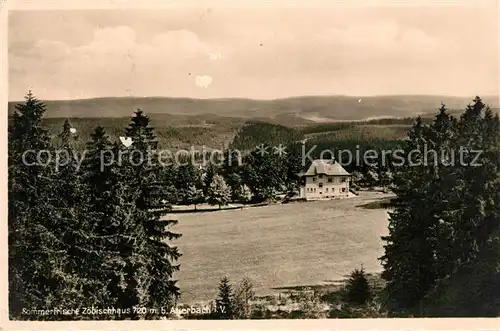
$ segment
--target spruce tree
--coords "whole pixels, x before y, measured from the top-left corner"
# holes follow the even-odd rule
[[[428,149],[436,152],[429,154],[428,163],[432,167],[435,177],[428,187],[428,195],[431,199],[428,205],[429,209],[432,209],[432,215],[438,219],[435,236],[436,237],[435,260],[438,279],[444,277],[450,274],[453,262],[452,251],[451,253],[453,231],[452,220],[447,212],[452,202],[456,197],[457,188],[455,175],[456,163],[456,157],[454,149],[454,142],[457,138],[457,122],[455,118],[450,115],[445,105],[442,104],[436,117],[427,130],[428,141]]]
[[[57,216],[57,235],[60,241],[59,248],[66,251],[64,269],[67,274],[66,290],[73,299],[73,308],[80,308],[103,303],[103,298],[100,290],[102,286],[97,276],[100,271],[100,264],[95,262],[99,261],[101,253],[92,237],[98,222],[97,214],[89,210],[89,200],[92,198],[82,177],[82,169],[80,169],[80,161],[86,156],[74,150],[70,122],[66,120],[58,137],[59,142],[56,152],[59,157],[59,164],[52,177],[55,212]]]
[[[350,303],[361,305],[365,304],[372,296],[370,287],[363,268],[359,269],[355,269],[350,275],[347,281],[345,292],[345,300]]]
[[[468,106],[456,124],[455,137],[452,141],[452,150],[456,159],[454,164],[441,170],[443,181],[440,188],[444,199],[434,204],[440,205],[443,211],[443,216],[440,228],[440,239],[441,247],[438,251],[438,265],[442,265],[438,284],[426,297],[426,314],[430,316],[498,316],[500,304],[497,298],[500,289],[499,284],[498,264],[500,243],[499,214],[500,205],[499,168],[500,157],[499,142],[500,137],[498,117],[476,97],[472,104]],[[476,165],[471,164],[478,155],[476,151],[481,151],[480,157],[476,160]]]
[[[383,277],[388,281],[386,288],[390,311],[406,311],[412,314],[432,314],[427,307],[436,307],[440,301],[443,305],[459,305],[461,311],[465,311],[460,300],[466,297],[474,298],[476,303],[490,296],[485,293],[491,289],[497,268],[500,226],[500,200],[499,187],[500,143],[499,120],[477,96],[457,121],[447,111],[443,104],[433,123],[427,127],[418,121],[409,135],[407,151],[416,149],[426,154],[421,145],[426,144],[428,150],[433,150],[424,166],[406,167],[399,168],[395,177],[394,191],[397,195],[394,205],[394,210],[390,215],[389,236],[385,237],[385,253],[382,259],[384,267]],[[461,284],[465,273],[470,273],[476,283],[474,288],[483,293],[479,295],[466,294],[455,296],[457,284]]]
[[[60,248],[62,242],[58,234],[63,228],[58,222],[58,216],[54,203],[59,197],[53,195],[54,184],[52,180],[53,164],[46,166],[37,162],[37,156],[54,152],[47,129],[42,127],[42,119],[47,107],[30,92],[26,95],[24,103],[16,105],[8,131],[8,246],[9,260],[9,304],[11,316],[21,319],[39,319],[45,317],[22,315],[22,308],[40,307],[47,308],[63,305],[72,306],[74,303],[66,290],[66,285],[72,283],[71,278],[66,272],[64,264],[67,257],[66,251]]]
[[[228,278],[223,276],[219,284],[219,290],[218,297],[216,300],[216,314],[217,319],[234,319],[236,313],[235,300],[233,290]]]
[[[136,268],[137,272],[143,272],[140,278],[145,290],[144,297],[145,302],[138,303],[158,310],[165,309],[170,310],[180,293],[172,274],[180,268],[175,263],[180,256],[177,247],[171,245],[170,241],[179,238],[180,234],[174,233],[169,228],[178,222],[164,218],[170,209],[169,198],[162,186],[163,182],[163,172],[161,166],[158,162],[157,143],[153,128],[149,127],[150,119],[139,109],[133,117],[129,126],[126,130],[126,136],[132,138],[133,144],[128,149],[129,153],[122,168],[127,180],[127,187],[130,191],[134,205],[137,210],[136,221],[141,226],[141,230],[134,240],[138,258],[136,262],[144,265]]]
[[[429,189],[435,179],[435,173],[432,167],[423,159],[425,147],[428,142],[427,135],[427,129],[418,118],[409,134],[406,149],[408,154],[412,151],[419,151],[413,159],[411,165],[408,161],[402,167],[397,167],[394,179],[393,191],[397,196],[393,203],[393,211],[389,213],[389,235],[384,237],[385,245],[385,253],[381,258],[384,269],[382,276],[387,282],[386,289],[388,299],[387,308],[392,311],[411,311],[422,300],[429,289],[434,285],[437,275],[435,259],[435,254],[437,242],[436,231],[438,216],[433,214],[432,199]]]
[[[121,150],[119,144],[112,144],[103,128],[98,126],[91,135],[91,139],[87,144],[87,153],[84,164],[84,175],[83,179],[86,185],[90,199],[88,205],[88,212],[94,215],[96,221],[93,227],[91,238],[95,247],[100,253],[95,259],[95,264],[100,267],[93,273],[100,284],[101,304],[115,307],[128,308],[132,303],[140,301],[140,285],[131,272],[133,261],[134,248],[132,244],[134,236],[141,231],[135,221],[136,211],[130,192],[127,188],[127,180],[120,171],[118,155]],[[104,318],[122,319],[130,316],[108,316]]]
[[[460,150],[461,154],[456,156],[459,164],[455,167],[453,177],[455,184],[455,195],[447,212],[453,219],[454,236],[452,246],[454,264],[455,268],[473,261],[480,251],[482,246],[486,243],[491,232],[498,227],[498,221],[496,215],[498,184],[498,162],[499,141],[498,120],[486,106],[479,97],[475,97],[472,105],[468,105],[457,124],[458,139],[456,141],[455,150]]]

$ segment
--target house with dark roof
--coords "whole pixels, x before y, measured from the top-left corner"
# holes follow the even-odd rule
[[[351,174],[344,169],[338,162],[331,160],[318,159],[313,161],[308,170],[299,174],[302,179],[300,190],[300,197],[309,200],[330,199],[348,197],[349,195],[349,185]]]

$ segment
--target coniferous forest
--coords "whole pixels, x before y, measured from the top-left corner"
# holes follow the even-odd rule
[[[238,156],[229,148],[220,156],[221,160],[198,167],[194,161],[164,166],[156,162],[143,162],[101,126],[95,126],[87,142],[72,133],[71,119],[66,120],[54,136],[44,124],[45,104],[29,92],[24,102],[18,104],[9,122],[8,143],[8,217],[9,313],[12,320],[146,319],[173,318],[170,312],[182,295],[176,273],[183,267],[180,249],[175,241],[183,235],[176,230],[177,219],[172,206],[209,204],[220,208],[234,202],[255,205],[294,201],[301,180],[298,174],[310,165],[302,162],[302,149],[317,145],[317,153],[326,148],[373,150],[400,148],[416,162],[426,154],[425,162],[381,165],[354,164],[345,168],[353,174],[352,190],[380,187],[395,194],[389,203],[388,235],[383,237],[384,252],[380,259],[383,271],[379,278],[382,286],[375,288],[362,269],[354,270],[339,294],[329,293],[300,299],[300,310],[286,318],[347,317],[487,317],[500,315],[500,118],[478,96],[456,117],[443,104],[433,119],[401,119],[399,123],[412,124],[405,138],[382,139],[354,134],[348,136],[335,134],[336,130],[351,128],[348,123],[292,128],[267,123],[249,122],[238,132],[230,147],[242,151]],[[227,319],[246,318],[285,318],[269,311],[251,309],[251,302],[255,295],[249,278],[234,288],[227,278],[222,278],[214,303],[226,308],[205,318]],[[133,141],[133,149],[155,160],[159,158],[160,149],[154,125],[143,110],[137,110],[120,132]],[[80,309],[80,314],[27,314],[26,309]],[[59,167],[40,165],[36,156],[59,155]],[[270,150],[277,144],[285,144],[288,152],[283,154],[261,153],[263,147]],[[89,307],[115,310],[104,314],[85,314],[83,310]],[[317,312],[318,301],[332,305],[325,317]],[[111,157],[125,155],[119,165]],[[318,133],[303,143],[304,134]],[[240,156],[241,162],[227,162]],[[147,307],[146,313],[136,307]],[[381,119],[376,124],[387,124]]]

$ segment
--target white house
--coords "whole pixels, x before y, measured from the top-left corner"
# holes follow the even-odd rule
[[[318,159],[313,161],[308,170],[299,174],[302,178],[302,183],[300,189],[300,197],[308,200],[329,199],[347,197],[349,196],[349,185],[351,174],[346,171],[339,163],[333,160],[328,160]]]

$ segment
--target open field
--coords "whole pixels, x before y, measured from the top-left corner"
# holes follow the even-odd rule
[[[389,196],[381,193],[363,193],[358,197],[339,200],[298,203],[205,213],[179,214],[171,215],[180,222],[174,229],[184,235],[176,243],[183,255],[180,260],[181,271],[176,274],[182,293],[181,302],[186,303],[199,302],[214,299],[216,295],[218,282],[226,274],[234,283],[245,277],[251,278],[259,295],[270,294],[272,288],[301,285],[318,285],[329,281],[341,279],[352,270],[363,265],[367,272],[378,272],[382,269],[378,260],[383,251],[380,236],[387,234],[387,211],[382,209],[366,209],[358,206]]]

